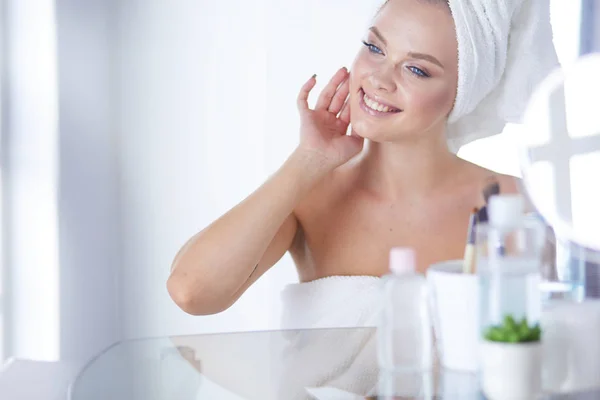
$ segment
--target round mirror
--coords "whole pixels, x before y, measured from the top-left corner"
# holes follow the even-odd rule
[[[554,71],[536,90],[529,103],[524,119],[523,151],[521,163],[524,188],[533,205],[552,228],[558,237],[589,249],[600,250],[600,53],[581,57],[574,65]]]

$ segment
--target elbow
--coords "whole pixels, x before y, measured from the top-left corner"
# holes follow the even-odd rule
[[[177,274],[172,273],[167,282],[167,290],[171,298],[180,309],[188,314],[195,316],[202,316],[216,314],[226,310],[231,305],[212,295],[207,291],[191,286],[188,279],[183,279]]]
[[[191,315],[198,316],[205,315],[200,308],[196,306],[195,294],[190,291],[187,287],[179,282],[175,277],[171,276],[167,281],[167,290],[171,298],[178,307],[185,312]]]

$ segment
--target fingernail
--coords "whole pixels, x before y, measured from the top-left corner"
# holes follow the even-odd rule
[[[315,79],[317,76],[317,74],[314,74],[312,77],[312,79]]]

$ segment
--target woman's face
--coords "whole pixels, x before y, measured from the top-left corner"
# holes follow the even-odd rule
[[[436,4],[415,0],[390,0],[379,13],[364,39],[364,45],[358,54],[351,69],[350,88],[351,123],[354,131],[361,136],[377,142],[401,140],[416,135],[421,135],[445,125],[446,119],[452,108],[456,92],[458,72],[458,53],[454,23],[447,4]]]

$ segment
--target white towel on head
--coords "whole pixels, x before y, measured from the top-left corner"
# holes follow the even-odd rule
[[[533,89],[559,64],[552,39],[549,0],[448,0],[455,24],[458,44],[458,83],[455,104],[448,121],[447,136],[450,149],[455,152],[463,145],[475,140],[500,133],[507,123],[519,123]]]

